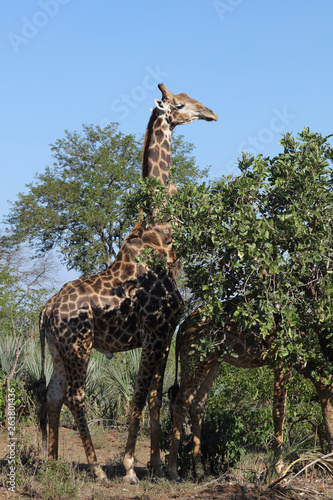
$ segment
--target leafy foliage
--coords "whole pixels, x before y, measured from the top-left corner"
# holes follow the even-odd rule
[[[225,303],[231,298],[237,306],[234,318],[243,330],[252,329],[270,340],[271,350],[268,354],[273,363],[293,365],[313,381],[323,378],[328,388],[332,386],[333,339],[331,326],[332,314],[332,216],[333,206],[332,159],[333,151],[327,139],[306,129],[295,139],[288,133],[282,140],[283,152],[273,159],[244,155],[238,164],[242,174],[237,177],[227,177],[199,186],[188,185],[170,200],[166,210],[174,224],[174,247],[181,259],[191,293],[189,309],[198,303],[201,307],[201,319],[211,318],[219,325],[223,316]],[[242,390],[242,405],[231,410],[235,435],[228,435],[230,406],[244,371],[239,369],[233,375],[232,390],[225,393],[225,377],[217,380],[218,393],[210,396],[205,416],[207,433],[203,434],[202,445],[209,471],[216,455],[227,457],[229,443],[231,458],[245,446],[266,442],[273,437],[271,414],[272,403],[259,407],[256,402],[249,404]],[[317,432],[322,450],[324,427],[318,404],[314,404],[314,388],[309,382],[294,376],[296,390],[292,391],[293,404],[287,411],[288,439],[304,441],[304,436],[312,436],[312,445],[316,446]],[[212,338],[201,337],[201,346],[195,348],[200,359],[210,350]],[[191,448],[185,437],[185,445],[181,450],[181,463],[186,465]]]
[[[267,366],[249,369],[241,369],[222,363],[219,373],[208,399],[205,421],[214,422],[217,414],[230,413],[236,421],[241,419],[243,426],[235,437],[235,444],[244,451],[265,451],[272,448],[274,440],[274,430],[272,414],[273,402],[273,370]],[[288,394],[284,429],[286,446],[294,446],[308,438],[307,446],[325,451],[324,442],[322,438],[325,434],[324,426],[319,403],[312,383],[294,371],[291,380],[288,385]],[[216,433],[212,428],[209,439],[216,440],[216,446],[223,446],[217,442],[225,440],[221,431],[216,424]],[[203,449],[208,448],[208,457],[210,453],[203,428]]]
[[[39,252],[46,252],[57,246],[61,249],[64,261],[69,269],[79,269],[83,272],[90,272],[110,263],[116,252],[116,246],[121,244],[123,236],[131,222],[119,216],[119,203],[123,192],[127,191],[139,177],[140,151],[137,142],[132,135],[125,135],[117,131],[117,124],[111,124],[104,128],[83,125],[83,134],[65,131],[65,137],[57,141],[50,147],[55,161],[52,167],[47,167],[43,173],[37,175],[37,182],[29,184],[27,194],[20,193],[8,219],[14,230],[16,236],[33,242]]]
[[[27,185],[27,193],[20,193],[5,222],[11,225],[14,238],[20,241],[28,241],[35,246],[38,253],[43,254],[54,248],[60,251],[62,260],[68,269],[75,269],[84,274],[90,274],[110,266],[131,227],[133,226],[137,212],[126,210],[123,199],[136,188],[141,177],[142,148],[135,136],[126,135],[119,131],[117,123],[112,123],[104,128],[91,125],[83,125],[83,133],[65,131],[65,137],[56,141],[51,147],[54,163],[52,167],[46,167],[44,172],[36,176],[36,182]],[[183,183],[187,181],[193,182],[204,175],[195,164],[195,158],[191,155],[194,145],[184,142],[183,135],[175,136],[172,146],[176,182]]]
[[[183,261],[189,287],[192,293],[192,300],[201,303],[203,319],[207,316],[218,322],[223,315],[224,301],[236,297],[240,299],[234,316],[242,328],[255,328],[265,337],[275,332],[272,352],[280,361],[304,366],[311,377],[324,376],[329,384],[332,371],[333,350],[332,319],[332,288],[333,264],[332,231],[333,203],[332,161],[333,153],[327,138],[306,129],[299,135],[298,141],[287,133],[280,142],[285,151],[272,159],[245,155],[239,162],[240,177],[225,177],[210,184],[198,186],[188,185],[168,202],[169,217],[178,217],[174,227],[175,249]]]
[[[241,444],[241,436],[244,432],[244,421],[242,416],[236,415],[233,411],[227,410],[222,410],[219,403],[218,403],[207,413],[202,430],[202,458],[207,473],[211,474],[218,475],[225,471],[230,467],[234,466],[239,459],[244,455],[245,451]]]

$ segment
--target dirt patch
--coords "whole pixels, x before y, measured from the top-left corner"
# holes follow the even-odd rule
[[[92,435],[99,461],[111,482],[107,485],[94,481],[88,469],[80,437],[77,432],[66,428],[60,428],[59,450],[59,464],[65,464],[71,475],[68,484],[57,490],[57,479],[48,477],[46,464],[42,465],[43,454],[40,439],[40,434],[35,427],[27,427],[19,431],[16,451],[23,465],[18,464],[15,492],[11,492],[5,487],[8,468],[8,455],[7,451],[8,435],[4,431],[0,433],[0,457],[2,466],[1,475],[0,499],[62,499],[78,498],[84,500],[124,499],[147,500],[188,499],[257,500],[320,500],[333,499],[333,478],[329,476],[319,479],[314,476],[295,480],[287,490],[282,483],[279,488],[269,489],[265,486],[257,485],[247,481],[244,467],[239,471],[216,479],[212,478],[200,484],[193,481],[185,481],[181,483],[175,483],[166,479],[153,479],[147,465],[150,458],[150,441],[145,437],[139,437],[136,448],[136,472],[140,481],[138,485],[129,485],[124,482],[124,472],[122,461],[127,435],[127,429],[104,429],[96,425],[92,430]],[[43,474],[38,473],[42,467]]]

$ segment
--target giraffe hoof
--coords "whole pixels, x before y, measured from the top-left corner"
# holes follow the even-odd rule
[[[100,484],[104,485],[105,486],[110,486],[112,484],[110,480],[106,477],[104,478],[102,478],[99,480]]]
[[[180,484],[184,481],[178,476],[177,478],[173,478],[172,481],[176,483]]]
[[[103,475],[101,474],[97,476],[95,476],[95,481],[99,482],[101,484],[106,485],[110,485],[111,483],[111,482],[107,477],[105,473],[103,473]]]
[[[152,466],[150,460],[147,464],[147,467],[150,472],[152,472],[153,476],[156,478],[164,478],[165,476],[164,472],[161,466]]]
[[[178,474],[172,471],[168,471],[168,475],[167,473],[169,480],[170,480],[177,483],[181,483],[182,481],[182,480]]]
[[[106,474],[99,464],[92,464],[90,467],[91,472],[97,482],[108,484],[109,483],[111,484]]]
[[[137,476],[126,476],[125,475],[124,480],[127,484],[134,485],[139,484],[139,478],[138,480]]]
[[[165,475],[161,467],[159,468],[155,471],[155,477],[160,478],[164,478],[165,476]]]

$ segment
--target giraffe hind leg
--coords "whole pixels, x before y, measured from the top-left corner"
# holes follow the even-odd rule
[[[86,350],[86,355],[77,359],[76,355],[73,355],[69,349],[66,353],[66,362],[61,355],[52,345],[50,350],[52,354],[54,369],[47,391],[47,412],[49,424],[49,459],[58,459],[59,428],[60,414],[63,403],[68,407],[73,416],[80,434],[90,469],[95,478],[108,482],[107,476],[98,463],[96,455],[85,416],[85,408],[84,404],[85,396],[85,381],[87,368],[91,349]]]
[[[73,416],[81,438],[90,470],[95,478],[101,480],[108,482],[106,474],[98,463],[86,418],[84,401],[85,397],[84,380],[82,380],[82,384],[80,388],[74,389],[72,384],[70,384],[69,393],[64,401],[70,410]]]
[[[48,455],[49,459],[58,459],[58,451],[59,429],[60,414],[66,389],[66,380],[59,364],[54,364],[54,370],[49,384],[47,390],[46,400],[47,416],[49,426]]]
[[[42,445],[46,450],[47,444],[47,427],[46,396],[47,392],[46,381],[45,375],[42,375],[40,379],[34,384],[34,391],[37,397],[39,404],[39,412],[38,410],[39,422],[40,428],[42,432]]]
[[[108,482],[107,476],[98,463],[87,422],[85,412],[85,390],[86,374],[91,350],[89,350],[85,357],[81,357],[79,360],[73,356],[68,364],[67,373],[67,379],[68,381],[64,398],[64,402],[71,412],[73,416],[81,438],[89,467],[93,475],[96,479]]]

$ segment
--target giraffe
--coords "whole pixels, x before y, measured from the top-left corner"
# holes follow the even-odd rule
[[[91,351],[94,347],[110,359],[114,353],[142,347],[140,365],[132,402],[131,417],[123,462],[126,473],[125,479],[130,483],[138,482],[134,469],[134,452],[142,410],[148,397],[151,425],[151,466],[158,476],[162,475],[159,444],[159,418],[164,370],[171,340],[183,302],[175,282],[177,271],[174,261],[171,226],[168,221],[155,222],[153,212],[148,210],[144,219],[138,223],[129,234],[110,268],[96,274],[66,283],[61,290],[48,301],[41,312],[40,329],[42,352],[42,371],[39,387],[41,406],[41,428],[45,439],[46,433],[46,413],[49,426],[48,445],[48,459],[58,459],[58,439],[60,411],[63,403],[69,408],[74,418],[82,440],[90,470],[97,479],[107,481],[107,477],[98,462],[86,420],[84,407],[86,374]],[[142,177],[157,178],[165,187],[168,195],[173,195],[177,189],[169,177],[171,134],[175,126],[199,120],[216,121],[217,117],[215,113],[184,93],[174,95],[162,84],[158,84],[163,97],[155,102],[156,106],[153,110],[147,127],[143,152]],[[161,261],[159,272],[139,261],[138,257],[147,249],[152,249]],[[44,373],[45,351],[45,337],[53,362],[53,373],[47,390]],[[162,261],[170,263],[169,271],[163,267]]]
[[[249,368],[255,368],[270,364],[271,360],[268,354],[272,338],[265,340],[257,333],[253,331],[243,331],[233,318],[237,298],[225,303],[225,313],[223,322],[216,326],[209,320],[201,321],[198,308],[188,316],[179,328],[176,343],[176,366],[175,385],[169,389],[173,421],[173,431],[167,468],[170,479],[180,481],[177,469],[177,459],[182,425],[188,411],[192,426],[194,471],[198,477],[204,473],[201,461],[201,431],[203,416],[209,393],[222,362],[224,361],[236,367]],[[289,380],[291,371],[286,373],[279,367],[275,367],[274,380],[273,418],[275,439],[274,447],[277,458],[276,468],[278,472],[282,471],[283,464],[278,458],[283,441],[283,426],[284,422],[287,392],[286,385]],[[213,341],[214,349],[207,354],[204,360],[198,361],[195,352],[202,336],[209,336]],[[177,383],[178,373],[178,354],[181,362],[181,380],[179,388]]]

